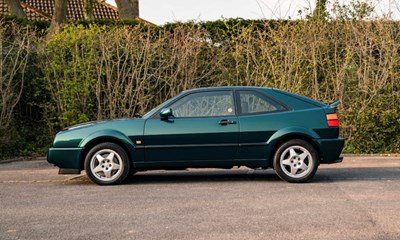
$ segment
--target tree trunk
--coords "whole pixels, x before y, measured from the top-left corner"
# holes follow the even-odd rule
[[[114,1],[116,2],[118,8],[119,14],[120,19],[135,19],[139,17],[139,0],[118,0]]]
[[[84,15],[84,19],[87,20],[93,20],[94,16],[93,11],[94,13],[94,9],[96,2],[96,0],[83,0],[84,9],[83,13]]]
[[[21,5],[21,4],[20,0],[5,0],[6,3],[8,7],[10,13],[20,18],[26,18],[26,15]]]
[[[59,33],[61,29],[63,24],[66,20],[67,10],[67,0],[55,0],[54,10],[54,14],[53,14],[51,23],[50,30],[49,34],[55,34]]]

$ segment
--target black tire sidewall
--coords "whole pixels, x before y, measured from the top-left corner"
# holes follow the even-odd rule
[[[126,179],[128,175],[131,171],[130,161],[128,156],[126,152],[123,148],[116,144],[115,143],[105,142],[106,143],[101,143],[91,148],[85,158],[85,171],[90,180],[99,185],[113,185],[118,184],[122,182]],[[110,149],[118,153],[121,158],[122,162],[124,165],[123,171],[120,176],[112,181],[103,181],[94,176],[90,168],[91,160],[94,154],[103,149]]]
[[[282,180],[293,183],[301,183],[309,181],[315,174],[318,168],[319,162],[319,156],[317,151],[313,145],[306,141],[301,139],[293,139],[287,141],[280,145],[274,155],[273,161],[273,165],[275,170],[277,174]],[[306,175],[300,178],[294,178],[290,176],[287,175],[282,169],[280,163],[280,157],[283,152],[288,148],[294,146],[299,146],[303,147],[309,151],[311,155],[313,163],[313,169]]]

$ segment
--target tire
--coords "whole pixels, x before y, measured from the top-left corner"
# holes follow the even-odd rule
[[[88,177],[95,183],[99,185],[114,185],[123,182],[131,171],[130,160],[125,150],[117,144],[106,142],[107,143],[102,143],[95,146],[90,150],[86,156],[85,161],[85,170]]]
[[[314,146],[308,142],[300,139],[294,139],[283,143],[277,150],[274,155],[273,161],[273,165],[275,170],[277,174],[282,180],[293,183],[301,183],[309,181],[315,174],[318,168],[319,162],[319,157],[317,152]]]

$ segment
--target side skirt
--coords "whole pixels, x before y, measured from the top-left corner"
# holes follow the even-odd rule
[[[198,168],[221,168],[228,169],[237,166],[246,166],[252,168],[269,168],[269,161],[266,159],[257,159],[247,160],[239,159],[241,160],[224,161],[218,160],[220,161],[206,161],[202,160],[190,161],[183,161],[177,162],[179,161],[169,162],[135,162],[133,166],[137,169],[145,170],[145,169],[149,170],[164,169],[175,169]]]

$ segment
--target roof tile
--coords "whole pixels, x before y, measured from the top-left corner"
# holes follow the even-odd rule
[[[21,0],[22,6],[27,15],[27,18],[31,20],[51,20],[54,10],[54,4],[55,0]],[[95,19],[119,19],[118,10],[114,7],[104,2],[96,1],[93,13]],[[83,0],[68,0],[67,5],[67,20],[84,20],[83,9]],[[4,0],[0,0],[0,14],[5,14],[9,13],[7,5]]]

